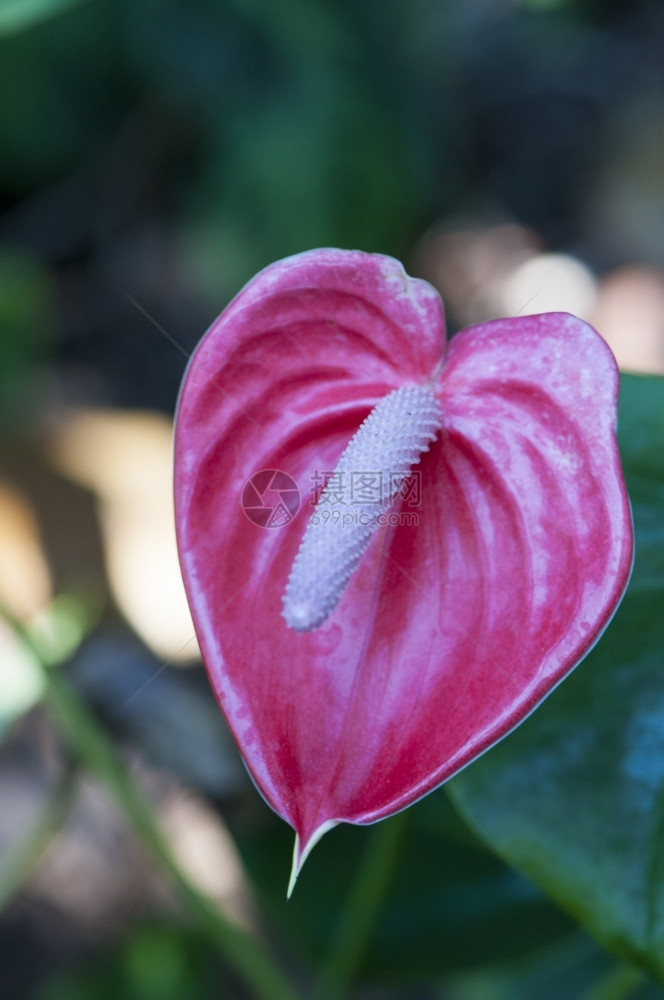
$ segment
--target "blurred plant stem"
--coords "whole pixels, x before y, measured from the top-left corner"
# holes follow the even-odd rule
[[[339,918],[337,929],[321,973],[316,1000],[344,1000],[359,971],[378,911],[391,882],[407,819],[407,812],[403,811],[377,826],[368,844],[359,870],[352,884]]]
[[[38,661],[46,682],[44,699],[49,713],[80,763],[103,782],[131,827],[141,839],[161,870],[171,879],[184,903],[202,931],[212,943],[256,1000],[298,1000],[297,995],[267,952],[261,942],[230,922],[210,899],[196,888],[176,863],[153,813],[114,747],[85,704],[58,668],[45,663],[40,647],[28,628],[0,604],[0,613]]]
[[[10,902],[13,896],[17,893],[36,867],[55,834],[64,826],[74,801],[74,793],[76,786],[75,769],[69,765],[52,789],[40,811],[34,824],[27,832],[23,832],[19,842],[4,852],[0,866],[0,911]]]
[[[627,1000],[646,980],[646,976],[642,969],[620,962],[580,999],[583,1000]]]

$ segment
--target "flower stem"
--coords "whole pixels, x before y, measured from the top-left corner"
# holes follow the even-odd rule
[[[0,865],[0,911],[8,904],[31,874],[39,862],[54,836],[62,827],[66,821],[73,805],[76,782],[73,768],[67,767],[41,808],[33,826],[21,836],[20,841],[8,849],[3,855]]]
[[[624,1000],[643,984],[646,978],[644,971],[634,966],[620,962],[584,995],[583,1000]]]
[[[381,822],[374,831],[366,850],[362,863],[349,892],[340,917],[318,985],[317,1000],[343,1000],[347,995],[361,965],[378,911],[392,878],[406,822],[406,812],[402,811],[391,819]]]
[[[157,821],[118,753],[83,701],[58,668],[47,667],[28,629],[10,613],[0,606],[0,613],[37,659],[46,680],[45,701],[48,711],[65,739],[79,760],[104,783],[123,814],[161,869],[172,881],[184,903],[202,931],[257,1000],[297,1000],[297,995],[260,942],[227,919],[212,900],[199,890],[187,877],[174,859]]]

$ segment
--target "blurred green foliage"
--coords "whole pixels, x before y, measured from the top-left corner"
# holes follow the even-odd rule
[[[632,68],[630,50],[618,35],[593,30],[586,3],[568,3],[557,10],[424,0],[405,5],[398,0],[314,2],[306,0],[93,0],[39,24],[27,11],[46,13],[62,5],[36,1],[10,5],[25,12],[25,30],[0,39],[0,184],[10,204],[40,192],[44,232],[34,233],[34,223],[10,227],[57,263],[97,249],[121,229],[157,217],[166,225],[179,268],[217,307],[260,267],[279,257],[318,245],[359,247],[407,257],[417,237],[445,211],[495,205],[556,231],[570,227],[590,165],[599,165],[609,110]]]
[[[56,15],[81,0],[0,0],[0,34],[10,34],[21,31],[27,27]]]
[[[0,250],[0,420],[17,424],[24,418],[34,401],[26,391],[35,367],[45,362],[53,332],[54,290],[52,281],[47,269],[33,256],[18,249]]]
[[[91,963],[76,973],[59,976],[37,992],[33,1000],[157,1000],[208,1000],[212,996],[220,996],[225,980],[214,952],[191,930],[177,924],[145,923],[133,927],[130,934],[104,958]]]
[[[383,983],[433,980],[451,970],[467,970],[527,956],[565,940],[575,929],[574,924],[546,900],[531,884],[493,857],[459,818],[444,793],[435,794],[412,807],[405,816],[387,820],[384,824],[405,823],[387,893],[360,970],[362,978]],[[285,899],[283,861],[292,845],[292,831],[269,814],[259,826],[235,830],[237,842],[254,883],[258,888],[263,909],[280,935],[316,968],[323,960],[350,888],[372,848],[374,831],[344,825],[328,834],[318,846],[314,860],[303,868],[291,901]]]
[[[661,840],[664,776],[664,691],[662,673],[662,607],[664,603],[664,461],[660,442],[664,423],[664,379],[622,375],[619,434],[624,471],[633,507],[636,548],[635,568],[625,596],[606,634],[575,673],[514,733],[450,783],[453,799],[503,858],[524,871],[611,950],[641,964],[664,983],[664,869]]]
[[[656,137],[661,126],[662,7],[657,0],[411,0],[16,0],[0,0],[0,413],[6,446],[48,399],[54,380],[65,400],[172,408],[185,358],[126,301],[126,290],[170,332],[186,355],[212,317],[259,268],[290,253],[325,244],[391,253],[410,263],[416,243],[427,228],[449,218],[514,219],[532,227],[550,248],[583,249],[598,269],[620,263],[588,220],[587,201],[599,189],[614,152],[637,131]],[[359,970],[363,981],[408,994],[448,1000],[523,1000],[579,996],[608,975],[607,996],[627,995],[623,968],[612,981],[613,960],[515,869],[522,868],[612,947],[607,921],[614,910],[628,923],[628,905],[660,911],[661,898],[622,885],[587,917],[590,894],[578,899],[593,864],[626,874],[625,854],[614,853],[592,819],[614,815],[623,848],[630,848],[630,820],[612,774],[634,703],[628,672],[638,669],[645,700],[661,657],[648,630],[658,613],[660,507],[649,498],[662,418],[653,415],[652,394],[628,388],[630,412],[639,425],[629,438],[630,472],[643,560],[633,583],[648,591],[647,599],[624,608],[652,657],[630,666],[626,640],[601,645],[588,665],[532,720],[452,786],[469,817],[514,869],[491,853],[438,793],[410,810],[394,876]],[[305,868],[291,903],[283,895],[291,832],[266,810],[242,802],[225,808],[260,903],[266,932],[305,980],[324,956],[374,831],[342,828],[327,836]],[[162,1000],[241,995],[198,929],[140,920],[111,950],[23,996],[31,1000]],[[608,795],[609,809],[586,818],[590,857],[569,859],[567,773],[553,774],[553,798],[537,782],[534,732],[546,726],[563,743],[572,713],[592,743],[587,711],[596,686],[607,709],[593,724],[612,732],[612,753],[589,760],[577,797]],[[514,847],[514,827],[537,821],[538,804],[558,813],[537,830],[571,883],[554,878],[555,866]],[[618,942],[623,951],[651,961],[652,942],[628,925]],[[659,771],[644,771],[637,759],[638,777],[654,804]],[[638,189],[645,231],[658,206]],[[660,723],[634,718],[634,725],[659,740]],[[644,984],[633,1000],[650,1000],[661,991]],[[170,754],[192,755],[168,734]],[[651,869],[659,874],[662,861],[652,840]],[[171,715],[181,712],[183,699],[169,694]],[[614,206],[606,197],[597,214],[604,219]],[[514,785],[527,788],[519,807]]]

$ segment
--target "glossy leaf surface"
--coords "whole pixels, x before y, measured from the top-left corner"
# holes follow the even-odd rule
[[[470,970],[522,958],[556,946],[579,933],[573,922],[522,876],[505,866],[468,830],[442,790],[413,806],[405,819],[389,882],[358,972],[362,981],[422,981],[453,971]],[[348,893],[375,846],[376,831],[345,826],[333,831],[317,848],[313,865],[305,865],[292,900],[285,900],[283,892],[283,859],[291,844],[288,827],[267,815],[259,822],[234,824],[233,831],[262,908],[285,947],[316,966],[324,958],[342,915]]]
[[[9,34],[22,30],[49,18],[82,1],[80,0],[0,0],[0,35]]]
[[[623,463],[633,505],[637,551],[633,576],[624,600],[603,640],[574,675],[530,721],[448,786],[454,798],[477,829],[506,860],[527,874],[595,934],[602,944],[641,963],[664,982],[664,616],[664,451],[661,444],[664,425],[664,380],[653,377],[622,376],[619,434]]]

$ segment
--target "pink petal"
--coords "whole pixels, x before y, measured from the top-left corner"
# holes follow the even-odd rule
[[[594,330],[572,317],[553,315],[485,324],[454,337],[443,373],[444,329],[439,298],[428,285],[408,278],[391,258],[324,249],[290,258],[265,270],[245,288],[208,332],[189,366],[179,405],[176,445],[176,514],[182,568],[201,646],[214,689],[253,778],[268,801],[298,832],[300,862],[321,834],[336,822],[369,823],[401,809],[448,778],[516,725],[584,655],[606,625],[627,583],[632,554],[631,521],[614,438],[617,373],[609,351]],[[434,384],[442,398],[445,429],[421,463],[422,497],[416,524],[380,529],[330,620],[316,632],[300,635],[287,628],[280,614],[285,583],[311,511],[309,492],[314,471],[331,471],[353,432],[379,398],[402,384]],[[291,525],[272,529],[257,527],[244,515],[240,501],[246,482],[261,469],[280,469],[292,476],[302,491],[303,507]]]

